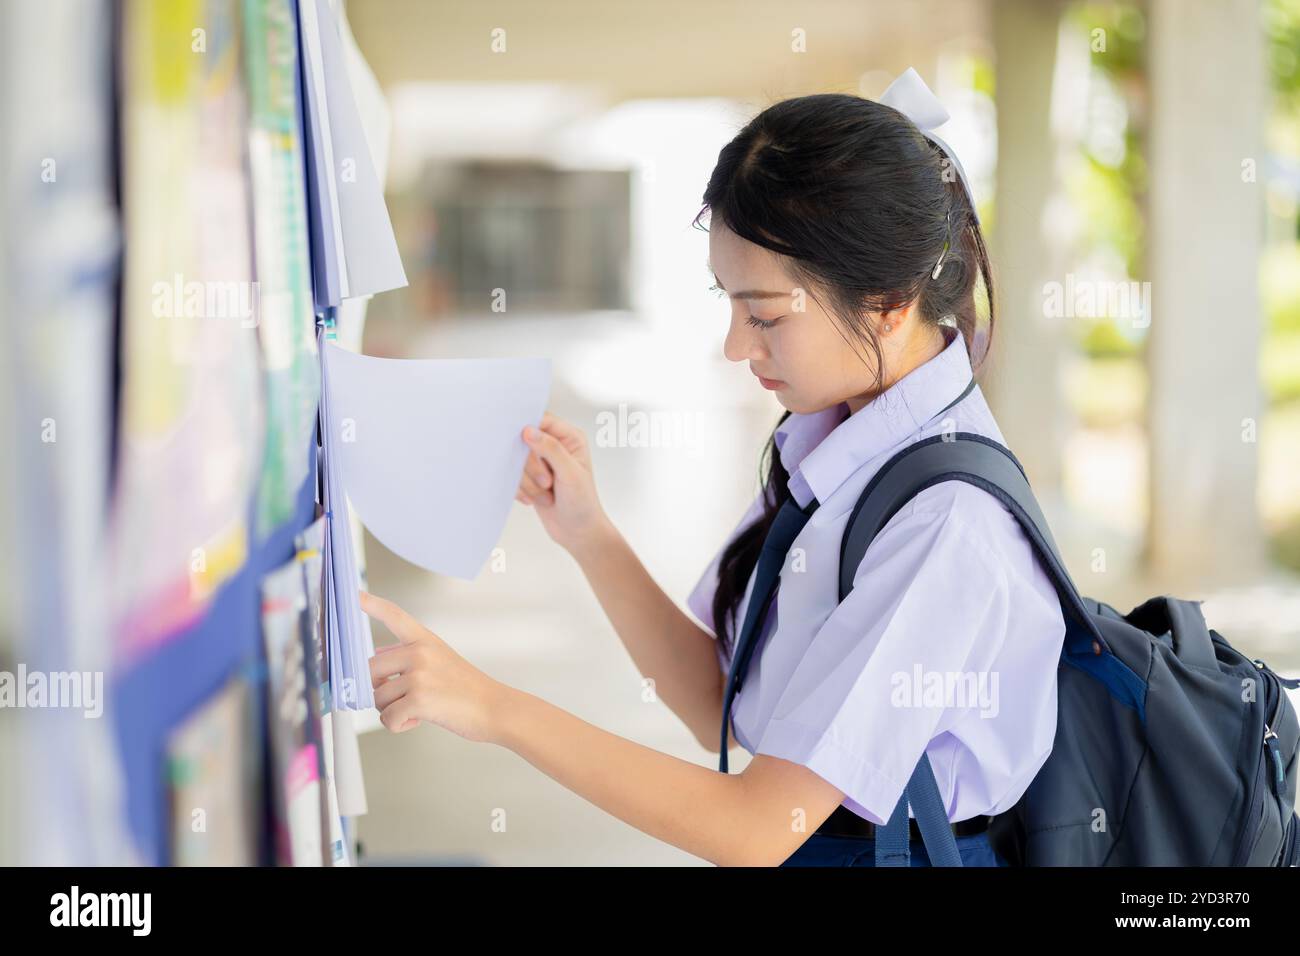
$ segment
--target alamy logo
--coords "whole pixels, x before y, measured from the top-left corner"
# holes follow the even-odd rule
[[[103,712],[103,672],[53,672],[27,671],[25,664],[19,663],[16,673],[0,670],[0,707],[33,708],[68,708],[83,709],[85,718],[99,718]]]
[[[891,676],[891,705],[902,708],[977,708],[983,717],[995,717],[1000,710],[998,692],[998,672],[925,671],[919,663],[914,665],[911,673],[899,670]]]
[[[72,885],[70,893],[58,893],[51,897],[50,925],[57,927],[131,927],[135,936],[148,936],[151,929],[151,893],[93,893],[81,894],[78,886]]]
[[[175,273],[171,282],[157,281],[151,287],[152,313],[156,318],[237,319],[243,328],[258,327],[260,315],[259,282],[243,280],[211,281],[186,280],[182,274]]]

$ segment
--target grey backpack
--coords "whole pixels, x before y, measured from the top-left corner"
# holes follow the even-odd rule
[[[1001,444],[977,433],[959,432],[922,439],[897,453],[874,476],[851,513],[841,547],[839,599],[851,592],[856,570],[876,533],[920,490],[938,482],[962,479],[996,496],[1017,519],[1059,593],[1066,629],[1058,672],[1058,718],[1053,750],[1017,805],[991,820],[990,840],[995,850],[1012,866],[1292,866],[1300,864],[1300,820],[1295,813],[1300,727],[1285,689],[1300,686],[1234,649],[1222,635],[1208,628],[1198,601],[1154,596],[1126,614],[1077,593],[1017,458]],[[957,854],[950,830],[933,827],[925,842],[931,857],[952,860]]]

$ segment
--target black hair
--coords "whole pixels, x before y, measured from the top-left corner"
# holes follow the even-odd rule
[[[782,255],[791,278],[841,323],[843,333],[874,351],[877,394],[885,373],[880,343],[864,314],[901,308],[916,300],[923,325],[954,324],[962,333],[969,350],[977,341],[976,278],[984,279],[988,324],[984,348],[971,367],[980,369],[991,346],[994,313],[991,269],[985,242],[962,180],[948,157],[897,109],[853,95],[824,93],[783,100],[758,113],[721,151],[693,223],[698,229],[706,213],[740,237]],[[760,461],[765,496],[763,514],[732,541],[722,554],[712,609],[714,630],[726,649],[732,648],[737,610],[775,515],[790,496],[787,472],[776,449],[775,428]],[[931,274],[942,253],[943,263],[937,279]]]

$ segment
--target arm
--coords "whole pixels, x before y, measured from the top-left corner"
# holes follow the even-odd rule
[[[524,429],[523,438],[530,448],[516,498],[535,509],[549,535],[575,558],[642,676],[653,679],[656,694],[683,722],[705,748],[715,749],[721,725],[721,701],[725,678],[718,665],[714,638],[678,608],[655,582],[601,508],[595,488],[589,448],[582,430],[548,413],[543,416],[540,429]]]
[[[501,684],[474,667],[437,636],[393,603],[362,592],[362,610],[384,623],[401,642],[379,648],[369,663],[376,704],[386,727],[395,734],[405,732],[427,720],[470,740],[495,743],[511,750],[568,789],[639,830],[719,865],[773,865],[784,861],[844,798],[842,792],[807,768],[780,758],[758,754],[740,775],[726,775],[656,751],[600,729],[528,693]]]
[[[499,708],[499,730],[495,742],[511,750],[568,789],[639,830],[721,866],[775,866],[787,859],[845,798],[843,793],[807,768],[776,757],[756,755],[742,774],[724,774],[656,751],[600,729],[528,693],[505,687]]]
[[[602,531],[571,551],[604,610],[642,676],[653,679],[656,694],[683,721],[699,743],[707,749],[716,751],[721,724],[722,698],[726,676],[719,667],[715,639],[679,608],[653,579],[613,523],[605,522]]]

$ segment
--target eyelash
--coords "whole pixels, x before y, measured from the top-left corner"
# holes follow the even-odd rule
[[[753,316],[748,316],[747,323],[751,326],[762,329],[770,329],[776,324],[776,320],[766,321]],[[709,287],[709,291],[715,291],[719,298],[725,296],[725,290],[715,283]]]

